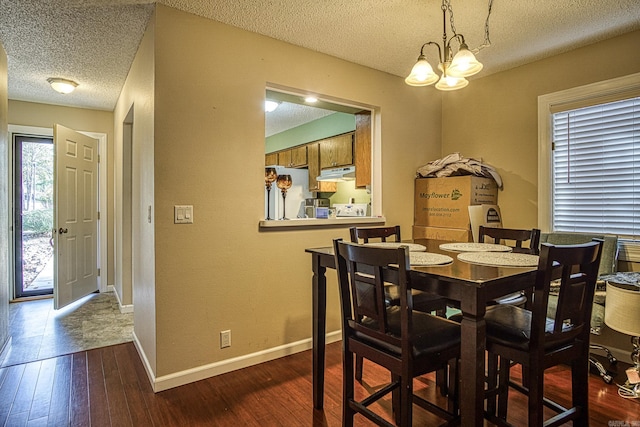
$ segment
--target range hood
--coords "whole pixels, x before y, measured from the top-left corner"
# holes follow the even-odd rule
[[[323,169],[320,175],[316,179],[317,181],[332,182],[342,182],[351,180],[355,180],[355,166],[348,166],[344,167],[328,169]]]

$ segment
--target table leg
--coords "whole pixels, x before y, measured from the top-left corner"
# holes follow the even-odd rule
[[[463,312],[463,319],[461,323],[461,360],[460,379],[461,383],[460,392],[461,426],[483,426],[485,362],[485,348],[486,326],[484,318],[484,306],[479,306],[480,313],[474,314]]]
[[[323,409],[324,378],[325,362],[326,324],[326,276],[325,278],[326,267],[320,266],[320,256],[315,254],[312,256],[313,280],[312,301],[313,319],[313,396],[314,408],[319,409]]]

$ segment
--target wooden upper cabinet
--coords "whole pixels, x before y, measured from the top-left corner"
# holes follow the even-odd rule
[[[282,166],[289,167],[291,163],[291,150],[286,150],[278,153],[278,165]]]
[[[306,166],[308,161],[307,156],[307,145],[303,146],[297,147],[291,149],[291,167],[301,167]]]
[[[278,160],[277,164],[281,166],[296,168],[307,166],[307,147],[306,145],[297,147],[278,152]]]
[[[320,144],[316,142],[317,143],[311,143],[307,145],[308,166],[309,182],[309,191],[316,192],[335,192],[337,189],[337,183],[333,182],[319,182],[315,179],[320,175]]]
[[[275,153],[269,153],[265,155],[265,166],[270,166],[279,164],[278,163],[278,153],[274,152]]]
[[[344,166],[353,164],[353,134],[351,133],[325,139],[320,142],[320,165],[321,169]]]
[[[355,114],[356,122],[356,126],[354,147],[356,174],[356,187],[364,187],[371,184],[371,111],[363,111]]]

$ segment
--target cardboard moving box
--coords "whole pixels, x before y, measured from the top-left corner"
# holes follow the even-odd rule
[[[439,227],[419,226],[413,225],[413,239],[427,239],[440,240],[452,242],[468,242],[472,241],[472,235],[471,230],[467,229],[445,228]]]
[[[498,190],[496,182],[492,179],[469,175],[463,176],[440,178],[419,178],[415,180],[414,225],[449,228],[469,229],[470,223],[468,205],[497,205]]]

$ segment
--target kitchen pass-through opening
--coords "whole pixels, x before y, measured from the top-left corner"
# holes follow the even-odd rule
[[[373,123],[374,115],[371,108],[344,104],[319,98],[310,101],[308,97],[301,93],[267,89],[265,96],[265,207],[263,219],[278,221],[304,219],[330,219],[346,216],[370,217],[375,215],[372,171],[374,146]]]

